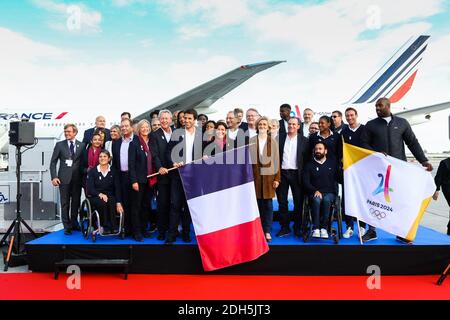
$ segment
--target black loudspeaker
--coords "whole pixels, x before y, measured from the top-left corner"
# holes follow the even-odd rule
[[[10,122],[10,128],[9,132],[10,144],[16,146],[33,145],[35,142],[35,122],[20,121],[22,122]]]

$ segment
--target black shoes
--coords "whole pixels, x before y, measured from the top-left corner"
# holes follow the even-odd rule
[[[165,234],[161,233],[157,236],[157,240],[165,240],[166,238]]]
[[[64,229],[64,235],[72,235],[72,231],[69,229]]]
[[[176,240],[177,239],[172,236],[168,236],[165,242],[166,245],[172,245]]]
[[[149,231],[145,231],[143,235],[144,238],[151,238],[152,237],[152,233]]]
[[[362,238],[363,243],[364,242],[367,242],[372,241],[377,239],[377,235],[375,230],[369,229]]]
[[[143,236],[141,236],[143,235],[139,233],[134,235],[134,239],[138,242],[143,242],[144,240]]]
[[[156,232],[157,230],[157,225],[153,223],[150,225],[150,227],[149,232],[152,233]]]
[[[74,231],[81,231],[81,229],[79,224],[76,220],[75,222],[72,222],[72,225],[71,230]]]
[[[275,235],[278,237],[283,237],[288,236],[291,232],[292,231],[288,228],[283,228]]]
[[[192,241],[189,233],[183,233],[182,236],[182,241],[186,243],[188,243]]]

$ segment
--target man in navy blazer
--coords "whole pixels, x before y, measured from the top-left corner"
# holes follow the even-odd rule
[[[106,122],[105,117],[101,116],[97,116],[95,122],[95,126],[96,127],[85,130],[82,142],[86,144],[87,145],[90,143],[95,130],[100,129],[104,130],[105,132],[105,137],[106,141],[104,141],[104,143],[111,140],[110,134],[110,130],[106,128]]]
[[[300,122],[298,118],[290,118],[288,122],[288,133],[279,133],[279,151],[281,167],[281,182],[276,191],[279,205],[280,223],[281,229],[277,236],[282,237],[290,234],[290,219],[288,211],[288,194],[289,188],[291,188],[294,204],[294,232],[296,236],[299,236],[301,228],[301,219],[303,198],[302,183],[302,171],[305,164],[310,156],[309,151],[310,149],[308,139],[303,136],[302,132],[299,132]]]
[[[81,190],[82,184],[82,178],[80,166],[82,150],[85,148],[84,144],[75,138],[78,132],[77,127],[73,124],[66,124],[64,127],[65,140],[56,143],[53,152],[50,163],[50,172],[53,186],[59,186],[61,203],[61,212],[65,235],[70,235],[73,230],[79,230],[77,218],[80,205]],[[59,160],[59,169],[56,173],[56,167]]]
[[[168,170],[171,166],[168,161],[166,155],[166,151],[172,135],[172,129],[170,125],[172,117],[172,113],[168,110],[161,110],[159,114],[159,118],[161,126],[159,129],[151,133],[150,137],[150,141],[153,165],[157,172],[159,172],[157,187],[158,191],[157,198],[157,213],[158,235],[157,240],[165,240],[169,227],[169,220],[171,197],[170,199],[171,185],[171,180],[168,174]]]
[[[202,130],[195,127],[195,122],[197,118],[197,112],[192,109],[185,111],[184,116],[185,124],[185,128],[181,128],[174,131],[166,151],[166,159],[169,167],[179,167],[196,160],[201,160],[203,156],[203,150],[204,146]],[[181,217],[182,227],[182,238],[184,242],[190,242],[190,218],[189,211],[181,179],[178,170],[174,170],[170,172],[171,184],[171,207],[169,221],[169,229],[165,244],[171,244],[175,241],[179,222]]]
[[[133,132],[132,124],[130,119],[125,118],[121,122],[121,128],[122,138],[114,141],[112,146],[113,160],[112,164],[119,174],[121,184],[122,206],[125,212],[125,231],[127,235],[132,235],[131,224],[131,195],[132,191],[131,184],[128,159],[129,155],[129,147],[131,143],[135,143],[139,144],[139,139]]]

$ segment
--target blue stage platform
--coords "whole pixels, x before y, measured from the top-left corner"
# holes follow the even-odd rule
[[[280,227],[276,221],[273,226],[273,240],[268,253],[254,261],[212,272],[214,274],[271,275],[367,275],[367,267],[373,265],[379,266],[383,275],[404,275],[439,274],[450,261],[450,237],[421,226],[413,245],[408,245],[398,242],[393,235],[378,230],[378,240],[361,245],[356,235],[349,239],[340,239],[339,244],[335,244],[331,239],[312,239],[306,243],[292,235],[281,238],[274,237]],[[60,230],[27,243],[26,247],[28,255],[29,269],[35,272],[53,272],[55,263],[65,258],[90,259],[128,259],[132,261],[130,272],[135,273],[164,274],[204,274],[199,252],[193,233],[191,243],[183,243],[179,237],[173,245],[166,245],[152,237],[141,242],[137,242],[130,238],[122,240],[116,237],[98,237],[94,244],[91,239],[85,240],[78,231],[66,237]]]
[[[80,246],[85,245],[131,245],[135,246],[142,245],[159,245],[164,244],[164,241],[160,241],[154,238],[147,238],[142,242],[138,242],[131,238],[126,238],[122,240],[117,237],[97,237],[97,240],[94,244],[91,239],[85,240],[82,236],[80,232],[75,232],[69,236],[65,236],[62,229],[61,231],[51,233],[28,243],[28,245],[76,245]],[[450,236],[445,235],[428,228],[420,226],[415,240],[413,246],[450,245]],[[279,224],[274,222],[273,229],[273,239],[269,244],[270,246],[323,245],[334,245],[331,239],[312,239],[306,243],[302,240],[297,238],[292,234],[286,237],[278,238],[274,235],[279,231]],[[382,245],[395,246],[404,246],[405,244],[398,242],[394,236],[379,229],[377,231],[378,239],[364,244],[364,246],[378,246]],[[348,246],[360,245],[359,238],[356,233],[351,239],[340,239],[339,245]],[[192,241],[189,245],[196,245],[195,233],[192,233]],[[174,245],[186,245],[178,238]]]

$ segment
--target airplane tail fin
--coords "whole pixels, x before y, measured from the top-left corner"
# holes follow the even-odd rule
[[[301,113],[298,105],[295,105],[295,112],[293,109],[291,112],[291,117],[298,117],[301,121],[302,119],[302,115]]]
[[[419,64],[422,60],[423,55],[427,47],[430,36],[422,35],[410,38],[377,72],[346,104],[353,104],[372,103],[382,97],[387,97],[394,103],[401,100],[411,88],[417,74]]]
[[[302,114],[299,108],[297,103],[295,106],[295,110],[292,110],[291,113],[291,117],[295,118],[299,118],[301,122],[302,118]]]

